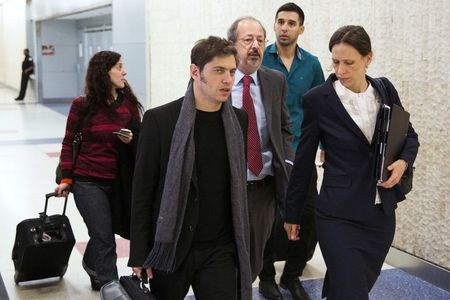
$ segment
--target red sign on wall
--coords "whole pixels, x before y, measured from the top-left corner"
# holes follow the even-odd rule
[[[55,53],[55,49],[54,45],[42,45],[41,50],[42,55],[47,56],[56,54]]]

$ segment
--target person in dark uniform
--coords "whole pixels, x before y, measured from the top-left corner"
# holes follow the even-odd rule
[[[394,237],[395,229],[395,210],[399,201],[405,199],[405,195],[399,183],[403,174],[411,170],[417,154],[419,145],[418,136],[410,123],[405,143],[399,157],[387,168],[392,173],[385,182],[377,182],[374,171],[376,158],[376,125],[381,103],[391,106],[395,104],[401,106],[398,94],[392,83],[384,77],[375,79],[366,75],[366,71],[372,59],[371,41],[367,33],[362,26],[349,25],[339,28],[332,36],[329,43],[333,66],[335,73],[330,75],[326,82],[310,91],[303,96],[304,114],[301,137],[289,183],[286,200],[285,229],[290,240],[297,240],[301,221],[300,216],[308,194],[308,188],[319,142],[323,145],[326,155],[323,166],[324,172],[320,194],[317,200],[315,210],[317,238],[327,267],[322,295],[329,300],[367,300],[369,292],[375,283]]]
[[[30,77],[30,75],[34,73],[34,65],[32,57],[29,54],[29,49],[24,49],[23,52],[25,56],[23,63],[22,61],[22,66],[21,85],[19,95],[15,100],[23,100],[25,96],[26,91],[28,82]]]

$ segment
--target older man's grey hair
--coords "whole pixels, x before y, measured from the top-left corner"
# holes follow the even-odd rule
[[[233,22],[228,30],[227,35],[228,40],[229,40],[234,43],[236,43],[237,39],[237,28],[239,23],[244,20],[251,20],[256,22],[260,25],[263,30],[264,36],[264,40],[266,37],[266,31],[264,27],[260,21],[255,18],[251,16],[245,16],[237,19]]]

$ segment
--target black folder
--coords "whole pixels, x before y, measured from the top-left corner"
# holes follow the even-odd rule
[[[410,114],[401,107],[395,104],[394,103],[391,109],[389,106],[382,104],[379,114],[380,118],[377,131],[378,136],[377,141],[378,147],[376,163],[376,179],[380,182],[386,181],[389,177],[391,172],[387,170],[388,166],[397,160],[403,148],[406,138],[409,125],[409,118]]]

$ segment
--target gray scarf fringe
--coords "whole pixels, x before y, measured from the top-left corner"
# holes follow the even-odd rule
[[[166,272],[173,272],[176,265],[176,248],[182,227],[195,159],[195,146],[193,134],[196,112],[192,83],[191,81],[186,92],[172,138],[168,163],[157,226],[154,245],[150,253],[144,263],[144,267],[149,267]],[[221,113],[224,127],[231,175],[230,180],[230,190],[232,209],[232,219],[234,231],[234,237],[238,255],[240,275],[240,299],[252,299],[251,288],[251,274],[249,256],[249,225],[246,189],[246,171],[245,152],[242,131],[229,99],[223,105]]]

